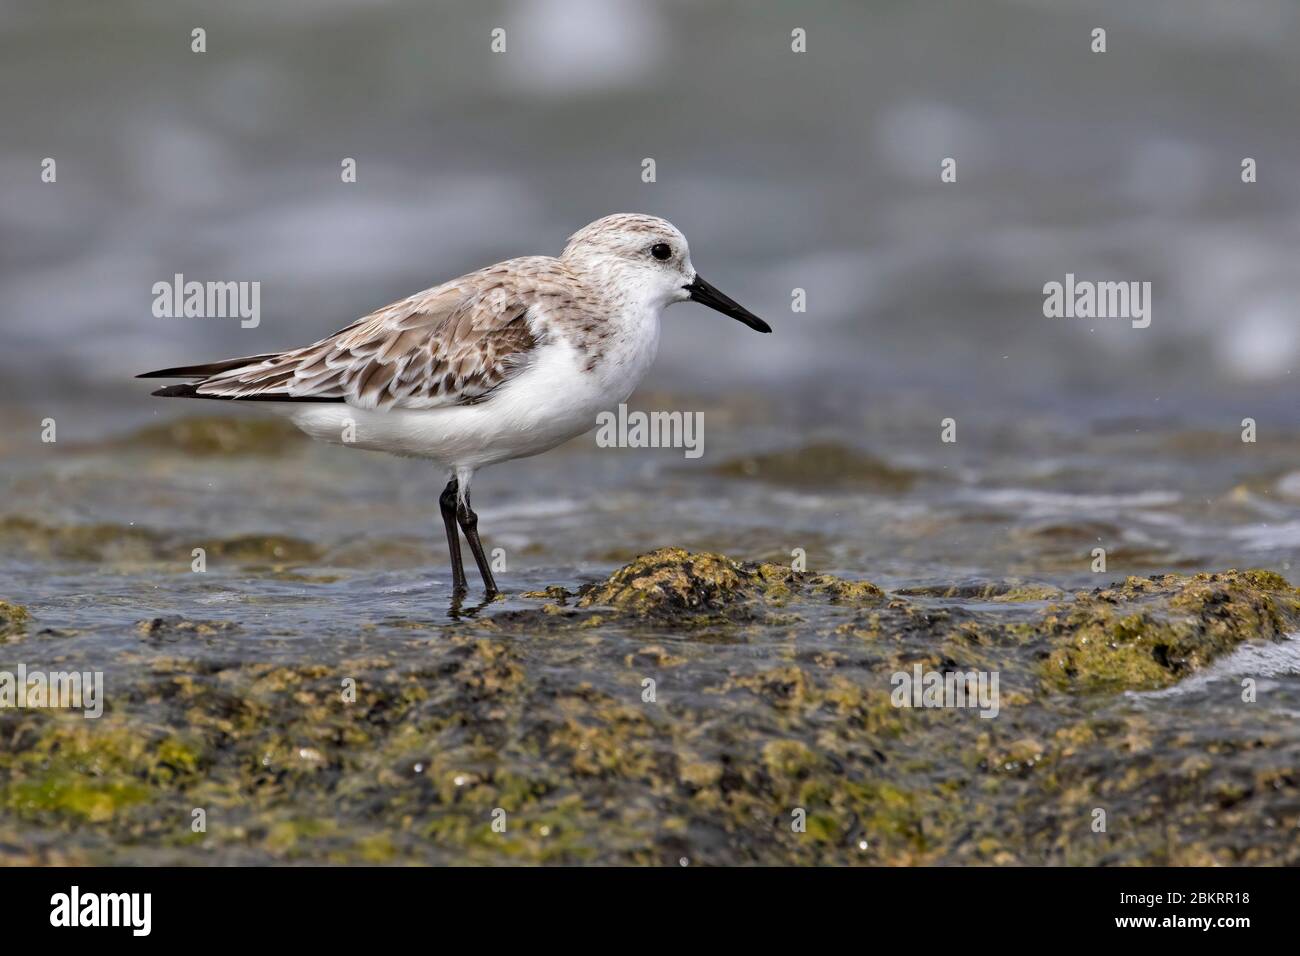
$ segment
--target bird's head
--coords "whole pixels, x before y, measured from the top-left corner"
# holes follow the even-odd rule
[[[694,268],[685,236],[667,220],[652,216],[633,214],[615,214],[592,222],[571,236],[562,255],[562,259],[587,274],[624,290],[626,294],[661,307],[674,302],[696,301],[733,318],[760,332],[772,332],[768,324],[702,279]]]

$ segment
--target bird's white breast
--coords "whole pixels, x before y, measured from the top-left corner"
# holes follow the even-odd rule
[[[526,366],[479,404],[419,409],[366,410],[344,404],[310,403],[280,407],[300,428],[316,439],[437,461],[448,468],[473,468],[542,452],[595,427],[597,414],[627,400],[652,363],[658,348],[660,308],[628,304],[592,335],[580,335],[544,315],[537,317],[541,341]]]

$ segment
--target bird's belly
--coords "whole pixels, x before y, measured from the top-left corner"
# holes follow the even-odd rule
[[[342,404],[313,403],[280,407],[299,427],[314,438],[359,448],[430,459],[449,467],[476,467],[541,453],[595,427],[597,414],[625,399],[635,385],[584,369],[570,347],[558,345],[547,348],[535,361],[479,404],[417,409],[368,410]]]

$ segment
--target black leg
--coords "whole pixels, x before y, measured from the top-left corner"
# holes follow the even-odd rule
[[[477,531],[477,516],[469,506],[469,497],[467,492],[464,503],[458,506],[457,515],[460,525],[475,559],[489,597],[493,596],[498,593],[497,588]]]
[[[439,497],[440,510],[444,521],[452,565],[453,583],[453,590],[458,593],[467,591],[467,582],[464,570],[457,527],[457,503],[458,481],[453,477]]]

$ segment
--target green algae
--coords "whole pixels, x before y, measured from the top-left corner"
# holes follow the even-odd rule
[[[185,779],[192,779],[200,767],[199,752],[175,735],[144,736],[122,721],[107,718],[96,721],[64,717],[22,727],[15,745],[0,764],[0,807],[30,821],[105,823],[122,820],[157,797],[161,791]]]
[[[20,636],[25,633],[31,618],[30,614],[25,607],[0,599],[0,638],[6,638]]]
[[[1190,576],[1169,574],[1144,578],[1129,577],[1120,585],[1076,596],[1071,603],[1050,608],[1033,629],[1055,645],[1041,665],[1047,682],[1058,689],[1084,691],[1148,690],[1168,686],[1250,639],[1276,640],[1300,623],[1300,592],[1274,572],[1236,570]]]
[[[642,556],[615,572],[605,581],[581,591],[577,608],[605,607],[637,615],[711,620],[707,612],[728,612],[737,617],[756,614],[755,605],[782,606],[799,593],[826,597],[833,602],[858,606],[883,602],[885,592],[868,582],[850,582],[827,575],[817,575],[772,564],[740,563],[717,553],[692,553],[679,548],[662,548]]]

